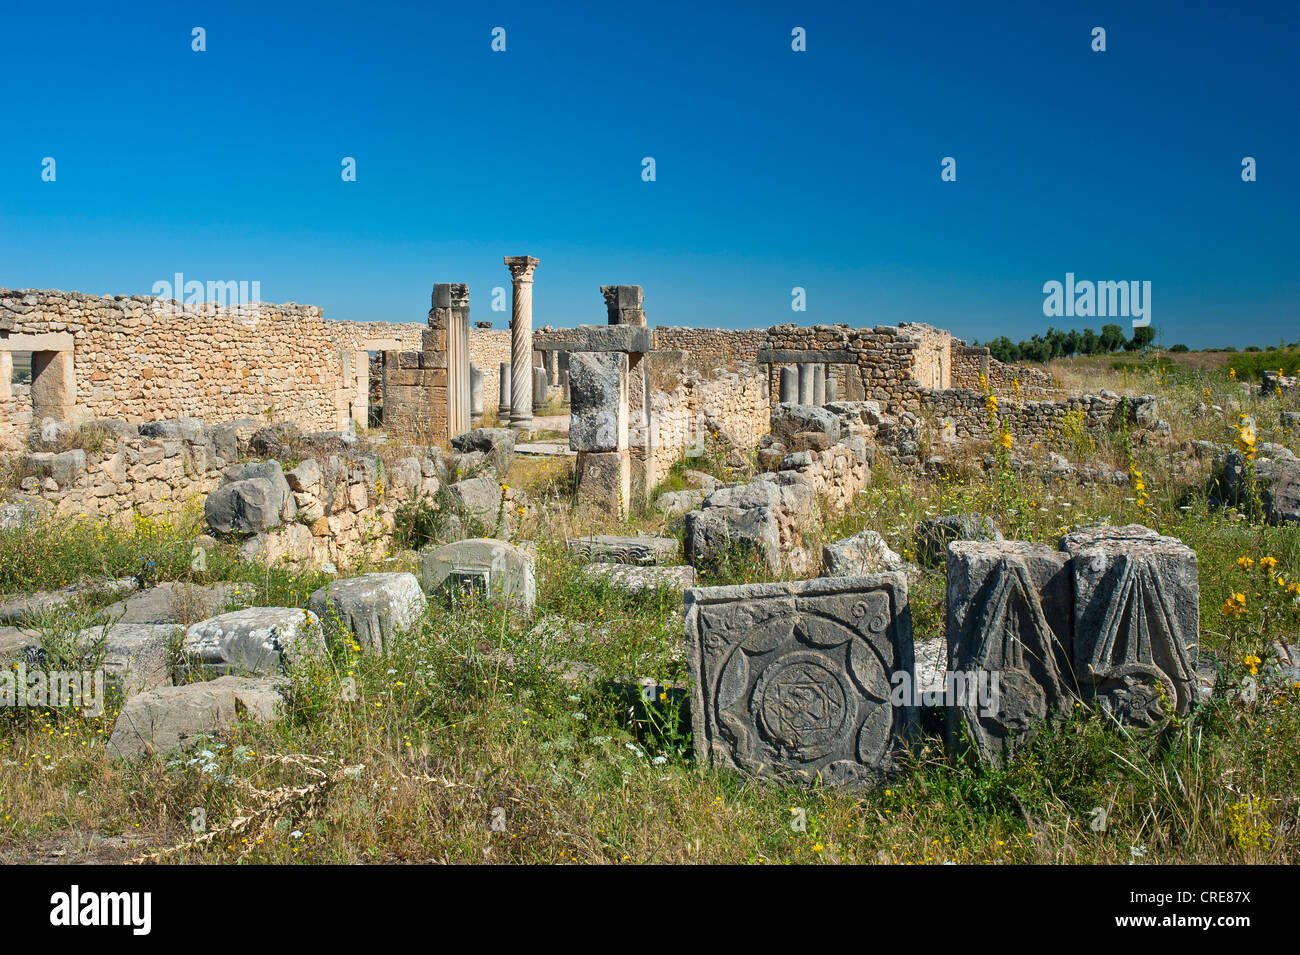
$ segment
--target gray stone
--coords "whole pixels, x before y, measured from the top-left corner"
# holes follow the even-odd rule
[[[1257,457],[1253,468],[1266,521],[1271,524],[1300,523],[1300,461],[1279,455],[1273,458]],[[1219,489],[1228,502],[1241,507],[1246,506],[1251,500],[1250,473],[1240,452],[1232,451],[1225,458],[1219,468],[1217,481]]]
[[[162,582],[108,606],[99,612],[98,617],[114,627],[131,625],[180,624],[186,625],[250,603],[256,599],[258,589],[252,584],[224,583],[201,585],[184,582]]]
[[[188,748],[193,745],[194,737],[228,731],[242,719],[264,722],[272,721],[280,712],[284,701],[285,684],[279,679],[225,676],[216,680],[172,687],[162,687],[138,694],[128,699],[121,709],[108,744],[108,753],[115,758],[130,758]]]
[[[688,513],[685,519],[685,547],[688,561],[699,570],[716,570],[735,553],[747,553],[760,559],[771,573],[778,574],[787,568],[802,569],[808,556],[796,547],[783,547],[780,533],[783,520],[792,527],[805,526],[815,517],[815,496],[810,486],[800,483],[781,484],[774,481],[759,479],[746,484],[724,486],[709,494],[704,500],[702,509]]]
[[[682,472],[682,477],[688,487],[710,492],[721,486],[723,482],[710,474],[695,469],[687,469]]]
[[[580,452],[578,463],[577,502],[580,507],[593,507],[614,518],[626,517],[630,508],[631,490],[631,464],[629,450],[602,453]]]
[[[278,458],[287,455],[302,436],[299,427],[289,422],[277,422],[257,430],[249,439],[249,448],[252,454],[268,458]]]
[[[499,483],[491,477],[479,477],[452,483],[448,489],[454,502],[463,517],[478,524],[483,533],[500,534],[508,525],[502,507],[503,493]]]
[[[137,584],[134,578],[121,578],[84,581],[70,584],[53,591],[40,591],[11,598],[0,603],[0,623],[11,623],[56,610],[94,595],[114,595],[134,590]]]
[[[31,526],[39,522],[48,509],[39,498],[29,498],[20,496],[12,500],[0,503],[0,531],[10,531]]]
[[[197,418],[177,418],[148,422],[140,424],[137,429],[140,436],[154,439],[185,440],[197,442],[203,440],[204,424],[202,420]]]
[[[642,565],[667,564],[677,560],[679,544],[676,538],[639,536],[633,537],[606,535],[597,535],[589,537],[566,540],[566,548],[569,553],[585,561]]]
[[[950,750],[957,753],[967,746],[978,761],[997,766],[1005,765],[1017,748],[1032,740],[1047,723],[1068,713],[1072,694],[1072,582],[1068,555],[1043,544],[1014,541],[980,542],[955,540],[947,550],[947,656],[952,670],[945,688],[946,739]]]
[[[500,599],[519,607],[527,614],[532,614],[536,599],[535,562],[531,554],[500,540],[481,538],[472,538],[421,551],[421,585],[429,594],[449,586],[459,592],[476,593],[491,599]]]
[[[911,586],[920,579],[920,569],[903,558],[890,548],[882,536],[875,531],[865,530],[859,534],[824,545],[822,553],[822,576],[858,576],[891,572],[903,573]]]
[[[583,574],[590,579],[607,581],[614,587],[634,593],[657,589],[684,590],[695,585],[696,577],[694,568],[687,565],[661,566],[634,565],[626,563],[594,562],[583,567]]]
[[[655,499],[655,508],[670,517],[680,517],[702,506],[705,494],[701,490],[686,490],[664,493]]]
[[[963,513],[932,518],[921,523],[915,528],[914,535],[917,559],[924,566],[942,566],[946,559],[946,550],[949,543],[956,540],[999,541],[1003,539],[1002,533],[990,517],[981,514]]]
[[[619,352],[631,354],[643,354],[654,349],[654,333],[650,328],[631,325],[579,325],[574,330],[574,342],[569,351],[571,360],[574,352]]]
[[[371,573],[359,577],[335,580],[312,594],[308,604],[310,610],[320,619],[326,640],[332,646],[349,632],[364,649],[383,651],[390,649],[396,637],[410,630],[425,612],[427,602],[419,580],[412,573]]]
[[[476,366],[470,365],[470,410],[471,418],[475,420],[481,419],[484,414],[484,372]]]
[[[807,404],[796,405],[778,404],[774,409],[771,416],[771,434],[773,439],[788,447],[795,447],[794,439],[796,435],[811,432],[821,432],[831,444],[837,442],[841,436],[841,426],[839,417],[828,409]]]
[[[569,435],[570,448],[576,451],[602,453],[624,450],[627,446],[628,412],[627,382],[628,360],[626,354],[575,352],[570,354],[568,369],[571,413]]]
[[[482,452],[499,476],[503,476],[508,472],[513,460],[517,433],[509,428],[476,428],[450,440],[453,449],[461,453]]]
[[[300,462],[297,467],[285,473],[285,479],[290,489],[296,492],[313,492],[321,485],[323,477],[321,468],[316,459],[308,458]]]
[[[85,450],[76,449],[58,453],[50,452],[39,452],[28,455],[27,464],[37,476],[49,476],[61,487],[67,487],[75,484],[85,477],[87,464]]]
[[[279,461],[265,460],[248,463],[231,469],[227,473],[223,484],[209,495],[205,502],[205,517],[209,528],[218,533],[257,534],[293,519],[298,508]]]
[[[1074,586],[1073,671],[1082,696],[1117,721],[1139,730],[1159,727],[1168,718],[1170,706],[1182,716],[1196,699],[1196,669],[1199,639],[1199,585],[1196,553],[1181,542],[1136,524],[1122,527],[1098,526],[1079,529],[1061,538],[1062,549],[1070,555]]]
[[[106,628],[98,628],[82,631],[77,635],[77,641],[83,645],[103,640],[104,654],[103,663],[107,684],[125,697],[172,684],[172,645],[179,635],[181,629],[173,624],[119,624]]]
[[[685,595],[685,625],[692,690],[691,710],[695,747],[701,761],[758,776],[774,776],[805,782],[861,786],[875,784],[896,768],[896,755],[908,745],[918,727],[913,705],[892,706],[893,687],[913,674],[913,648],[906,580],[900,574],[691,589]]]
[[[207,677],[234,674],[275,675],[285,672],[289,667],[311,655],[324,652],[325,647],[320,620],[315,613],[298,608],[280,607],[257,607],[225,613],[191,625],[186,631],[182,646],[183,665],[192,674]]]

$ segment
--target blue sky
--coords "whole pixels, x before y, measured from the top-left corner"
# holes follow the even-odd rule
[[[493,287],[509,285],[503,255],[537,255],[534,325],[604,322],[600,284],[643,284],[651,323],[759,328],[774,323],[931,321],[971,340],[1045,330],[1042,284],[1073,271],[1079,279],[1151,281],[1153,321],[1166,345],[1271,344],[1300,330],[1297,4],[1163,3],[690,4],[348,3],[10,4],[3,15],[6,60],[0,92],[6,131],[0,157],[0,285],[141,294],[180,271],[190,280],[259,280],[264,300],[316,303],[332,318],[425,321],[433,282],[468,281],[473,318],[506,326],[509,314],[490,310]],[[1242,157],[1258,160],[1258,182],[1241,181]],[[940,181],[942,157],[957,159],[957,182]],[[1107,29],[1107,52],[1090,50],[1092,27]],[[342,157],[356,157],[357,182],[341,181]],[[807,52],[791,51],[793,27],[807,28]],[[807,312],[791,311],[792,287],[806,288]],[[207,52],[191,51],[192,27],[206,29]],[[657,181],[641,181],[642,157],[655,157]],[[491,51],[492,28],[506,28],[506,52]],[[41,161],[54,156],[57,181],[41,181]]]

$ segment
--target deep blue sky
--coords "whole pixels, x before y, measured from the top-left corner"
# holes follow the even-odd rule
[[[3,14],[5,61],[0,82],[0,286],[146,294],[159,279],[260,280],[263,300],[317,303],[332,318],[424,321],[433,282],[469,281],[473,319],[509,320],[490,308],[492,287],[509,285],[503,254],[538,255],[534,324],[604,321],[600,284],[642,283],[651,323],[757,327],[778,323],[931,321],[971,340],[1045,330],[1041,286],[1050,279],[1151,280],[1154,321],[1165,345],[1269,344],[1300,331],[1299,5],[1177,2],[832,4],[784,3],[401,4],[318,1],[311,3],[8,4]],[[941,157],[957,158],[957,183],[940,182]],[[1258,159],[1258,182],[1241,182],[1242,156]],[[341,157],[357,158],[358,182],[341,182]],[[790,51],[792,27],[807,28],[808,52]],[[791,312],[791,287],[807,288],[808,311]],[[1107,28],[1107,53],[1090,51],[1092,27]],[[191,52],[191,27],[207,29],[207,53]],[[656,158],[657,182],[641,181],[641,157]],[[41,182],[41,159],[56,158],[57,182]],[[507,29],[507,52],[490,51],[494,26]]]

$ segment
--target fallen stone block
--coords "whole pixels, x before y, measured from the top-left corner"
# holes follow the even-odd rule
[[[583,567],[583,574],[591,579],[608,581],[611,585],[631,593],[657,589],[684,590],[695,585],[696,577],[694,568],[687,565],[669,566],[636,565],[625,563],[594,562]]]
[[[911,586],[920,579],[920,568],[906,560],[890,548],[881,535],[871,530],[865,530],[856,535],[824,545],[822,555],[822,576],[857,576],[890,572],[903,573]]]
[[[508,522],[504,513],[503,498],[504,493],[499,483],[491,477],[479,477],[460,481],[450,485],[448,489],[456,507],[460,510],[462,517],[479,525],[480,532],[486,534],[503,534],[508,537]]]
[[[371,573],[359,577],[336,580],[312,594],[308,604],[310,610],[320,619],[326,640],[331,646],[348,633],[365,649],[383,652],[392,646],[394,640],[412,628],[425,612],[427,601],[419,580],[412,573]]]
[[[1073,669],[1082,696],[1116,721],[1139,730],[1157,728],[1174,712],[1184,716],[1197,698],[1196,671],[1199,642],[1199,585],[1196,553],[1180,541],[1139,525],[1116,527],[1099,525],[1074,531],[1062,537],[1061,548],[1070,555],[1074,586]]]
[[[635,537],[607,535],[596,536],[566,540],[566,551],[581,560],[643,565],[672,563],[678,558],[679,545],[676,538],[640,536]]]
[[[941,516],[924,521],[917,526],[914,532],[917,560],[924,566],[944,566],[947,545],[955,540],[998,541],[1004,539],[1001,531],[990,517],[980,514],[966,513]]]
[[[1015,750],[1032,740],[1047,723],[1068,713],[1073,698],[1072,661],[1073,590],[1068,555],[1045,544],[1010,541],[984,542],[954,541],[947,551],[947,654],[951,669],[945,676],[946,740],[950,752],[961,752],[968,744],[977,761],[999,766],[1009,761]]]
[[[122,707],[108,744],[108,753],[115,758],[131,758],[188,748],[197,736],[229,731],[242,719],[268,723],[281,712],[284,702],[285,684],[281,679],[225,676],[213,681],[153,689],[131,697]]]
[[[823,578],[796,582],[691,589],[685,595],[685,624],[692,689],[691,711],[695,745],[700,761],[750,774],[829,784],[873,785],[896,769],[897,754],[908,746],[916,731],[916,711],[912,705],[893,706],[894,687],[914,673],[913,647],[906,581],[900,573],[852,578]]]
[[[256,607],[226,613],[191,625],[186,631],[182,646],[183,665],[190,674],[207,678],[226,675],[276,675],[286,672],[289,667],[313,654],[323,653],[325,647],[320,620],[315,613],[298,608],[280,607]]]
[[[508,471],[513,460],[517,433],[509,428],[477,428],[450,440],[452,448],[460,453],[481,452],[499,476],[504,476]]]
[[[527,614],[532,614],[536,599],[535,562],[531,554],[500,540],[480,538],[472,538],[421,551],[421,585],[427,594],[450,588],[457,594],[470,593],[487,598],[504,600],[519,607]]]
[[[208,495],[204,506],[207,526],[216,533],[258,534],[293,519],[297,510],[294,496],[278,461],[269,460],[250,463],[233,469],[227,475],[226,482]]]

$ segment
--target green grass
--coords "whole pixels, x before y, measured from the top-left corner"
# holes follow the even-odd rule
[[[487,601],[433,598],[424,619],[387,657],[341,649],[294,672],[290,712],[270,725],[247,724],[186,754],[115,764],[103,752],[115,711],[93,720],[61,713],[0,711],[0,860],[39,859],[53,845],[76,857],[91,835],[122,839],[123,847],[97,860],[116,861],[160,849],[163,861],[218,862],[864,862],[1171,863],[1300,862],[1295,796],[1300,789],[1300,688],[1270,685],[1249,703],[1234,695],[1276,638],[1296,643],[1300,611],[1291,582],[1300,581],[1300,528],[1260,526],[1206,504],[1206,468],[1157,445],[1131,444],[1132,461],[1145,475],[1150,504],[1140,505],[1134,489],[964,468],[960,481],[898,476],[882,470],[849,511],[805,532],[808,547],[870,527],[910,559],[913,527],[928,516],[971,510],[993,514],[1008,537],[1053,542],[1066,529],[1099,520],[1143,523],[1184,540],[1199,555],[1202,645],[1221,669],[1219,695],[1156,737],[1132,737],[1080,709],[1055,732],[1039,735],[1005,770],[982,769],[946,755],[938,738],[924,736],[900,777],[872,792],[800,788],[698,767],[677,687],[685,681],[680,596],[663,591],[632,596],[584,576],[557,539],[570,532],[564,496],[529,490],[541,510],[523,529],[537,551],[538,607],[531,621]],[[192,512],[169,522],[139,522],[120,528],[76,520],[0,537],[0,585],[9,590],[47,588],[87,576],[130,574],[151,561],[153,579],[256,582],[265,603],[300,606],[325,578],[238,562],[228,547],[213,548],[203,573],[189,569],[198,516]],[[1255,415],[1271,441],[1277,401],[1242,397],[1224,371],[1154,367],[1126,371],[1121,383],[1133,393],[1157,392],[1177,444],[1204,436],[1221,441],[1239,407]],[[917,640],[943,635],[945,574],[928,568],[910,594]],[[1090,462],[1124,470],[1130,464],[1121,437],[1102,434]],[[754,562],[739,555],[708,583],[765,578]],[[669,687],[664,699],[642,701],[627,681],[647,676]],[[663,531],[647,511],[604,531]],[[1200,400],[1224,407],[1222,415],[1198,419],[1190,410]],[[1054,447],[1081,463],[1077,442],[1064,435]],[[195,809],[206,818],[205,840],[193,845]],[[1246,612],[1224,613],[1223,602],[1240,592]],[[1050,450],[1016,447],[1026,457]]]

